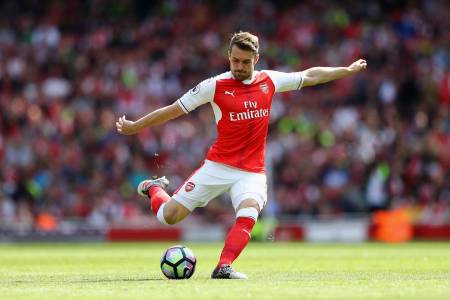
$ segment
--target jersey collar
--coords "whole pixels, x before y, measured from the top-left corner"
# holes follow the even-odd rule
[[[254,70],[253,75],[252,73],[252,78],[244,80],[245,81],[241,81],[242,83],[247,85],[252,83],[255,79],[256,76],[259,71]],[[230,71],[231,76],[234,80],[235,79],[232,72]]]

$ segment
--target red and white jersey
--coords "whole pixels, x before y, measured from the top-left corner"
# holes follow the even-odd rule
[[[230,71],[211,78],[202,82],[182,96],[177,102],[185,113],[189,113],[199,106],[209,102],[214,110],[218,134],[215,142],[210,148],[207,154],[206,159],[251,172],[261,173],[265,171],[264,163],[265,159],[265,148],[272,100],[274,93],[295,90],[299,90],[302,86],[304,78],[301,72],[288,73],[264,70],[265,71],[254,71],[253,78],[243,81],[235,80]]]

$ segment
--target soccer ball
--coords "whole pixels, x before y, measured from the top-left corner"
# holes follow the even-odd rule
[[[190,278],[193,274],[195,270],[196,263],[196,259],[192,251],[188,248],[184,246],[180,245],[176,245],[167,249],[162,256],[160,261],[160,265],[162,272],[167,278],[172,279],[186,279]]]

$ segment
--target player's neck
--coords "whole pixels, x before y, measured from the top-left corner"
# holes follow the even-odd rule
[[[234,75],[233,76],[233,72],[231,72],[231,75],[233,79],[238,80],[245,84],[251,84],[249,83],[253,82],[254,78],[255,78],[256,74],[257,71],[253,71],[249,77],[243,80],[236,79]]]

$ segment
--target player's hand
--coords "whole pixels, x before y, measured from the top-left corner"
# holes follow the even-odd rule
[[[136,126],[136,122],[131,121],[126,119],[125,115],[121,117],[120,117],[118,121],[116,123],[116,128],[119,133],[126,135],[131,135],[136,133],[139,131],[137,127]]]
[[[367,64],[366,60],[362,59],[360,59],[354,62],[349,66],[348,65],[348,70],[353,73],[356,73],[366,69],[367,65]]]

